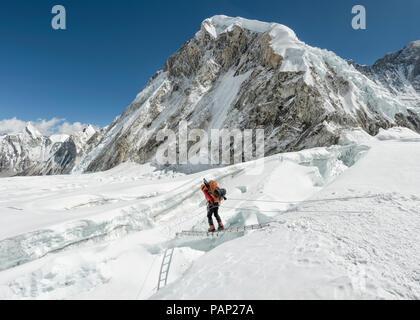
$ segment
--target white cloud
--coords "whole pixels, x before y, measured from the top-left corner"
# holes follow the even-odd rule
[[[0,133],[1,135],[5,134],[12,133],[22,132],[26,126],[27,123],[21,120],[15,119],[17,118],[14,118],[10,119],[0,120]]]
[[[65,119],[61,119],[53,118],[49,120],[41,119],[36,120],[38,121],[31,121],[26,124],[31,123],[40,133],[47,136],[53,134],[51,133],[55,133],[55,129],[57,125],[61,122],[65,121]]]
[[[88,125],[77,122],[71,124],[67,122],[64,122],[58,126],[57,127],[57,132],[63,134],[71,134],[73,133],[82,131]]]
[[[28,121],[28,122],[20,120],[16,118],[0,120],[0,135],[9,134],[19,133],[24,131],[26,126],[30,123],[42,134],[47,136],[58,133],[61,134],[72,134],[80,131],[89,125],[78,122],[70,123],[63,119],[53,118],[49,120],[41,119],[34,121]]]

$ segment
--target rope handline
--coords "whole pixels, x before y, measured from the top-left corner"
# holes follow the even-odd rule
[[[298,212],[323,212],[330,213],[328,212],[348,213],[370,213],[373,211],[359,211],[349,210],[351,211],[343,210],[298,210],[300,209],[294,210],[295,209],[287,210],[261,210],[257,208],[245,207],[234,207],[222,206],[222,207],[231,209],[246,210],[250,210],[262,212],[270,212],[275,213],[275,212],[279,213]]]
[[[227,200],[241,201],[260,202],[268,202],[292,204],[298,203],[313,202],[335,201],[346,200],[355,199],[370,198],[374,198],[379,196],[377,195],[374,195],[370,196],[366,196],[352,197],[334,198],[318,199],[308,200],[290,201],[270,200],[250,199],[244,199],[230,198],[230,196]]]
[[[140,297],[140,293],[141,293],[148,278],[153,266],[155,261],[157,257],[157,256],[156,254],[152,262],[148,272],[139,291],[136,296],[136,299],[134,300],[138,300],[139,295]]]
[[[300,209],[295,210],[291,209],[287,210],[280,210],[282,209],[274,210],[262,210],[257,208],[245,207],[233,207],[222,205],[219,206],[222,208],[232,209],[245,210],[249,210],[270,213],[281,213],[285,214],[290,212],[313,213],[317,212],[334,213],[372,213],[372,211],[367,211],[347,210],[298,210]],[[178,222],[169,227],[170,229],[186,222],[193,218],[198,216],[203,215],[202,209],[201,207],[196,210],[194,210],[192,214]],[[271,202],[277,202],[275,201],[268,201]],[[237,200],[236,198],[231,200]],[[323,199],[318,201],[324,201]],[[332,200],[337,200],[337,198]]]

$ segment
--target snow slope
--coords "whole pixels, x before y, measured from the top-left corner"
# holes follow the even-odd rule
[[[123,164],[109,171],[91,174],[43,177],[0,178],[0,299],[7,299],[98,299],[173,299],[298,298],[364,298],[419,299],[420,293],[418,264],[419,258],[420,195],[419,176],[420,136],[406,129],[395,128],[381,133],[374,139],[359,129],[345,133],[338,146],[275,155],[258,161],[188,175],[170,172],[157,171],[149,165]],[[203,177],[217,179],[228,191],[228,199],[220,212],[226,225],[231,227],[262,222],[274,221],[268,229],[238,234],[226,234],[218,238],[175,238],[175,233],[184,230],[203,230],[207,229],[205,205],[199,186]],[[169,285],[156,294],[156,288],[163,251],[169,247],[175,247],[174,259],[169,276]]]
[[[312,200],[336,198],[341,200],[302,203],[293,211],[277,216],[278,220],[271,229],[263,230],[224,244],[197,260],[180,281],[163,290],[153,297],[159,299],[349,299],[420,299],[419,271],[420,231],[420,135],[415,138],[409,133],[409,140],[402,141],[399,129],[394,136],[388,131],[386,141],[370,141],[371,150],[361,160],[314,196]]]

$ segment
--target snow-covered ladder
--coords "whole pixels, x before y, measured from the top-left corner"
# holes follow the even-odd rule
[[[157,287],[157,291],[158,291],[167,284],[168,277],[170,266],[172,260],[174,249],[175,248],[167,248],[164,253],[160,270],[159,274],[159,278]]]
[[[260,224],[257,224],[240,227],[234,227],[225,229],[222,231],[213,232],[201,231],[183,231],[181,232],[176,234],[177,237],[184,236],[213,237],[217,237],[225,233],[229,233],[243,232],[249,230],[263,229],[264,228],[270,226],[270,224],[268,223],[264,223]]]

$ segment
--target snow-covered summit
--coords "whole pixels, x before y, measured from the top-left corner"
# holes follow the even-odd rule
[[[87,127],[82,130],[86,135],[91,136],[96,132],[96,130],[93,126],[89,124]]]
[[[281,33],[284,38],[288,38],[293,41],[298,41],[297,37],[293,30],[284,25],[276,23],[271,23],[263,22],[256,20],[251,20],[240,17],[230,17],[223,15],[216,15],[212,17],[205,19],[202,23],[202,27],[205,30],[215,38],[222,33],[231,32],[236,25],[244,29],[254,32],[261,33],[270,32],[277,33]]]
[[[98,131],[91,125],[88,125],[80,131],[73,134],[74,137],[77,137],[83,141],[86,142]]]
[[[220,34],[233,31],[236,26],[255,33],[268,34],[271,38],[271,47],[274,49],[275,53],[284,57],[287,49],[298,49],[303,47],[304,43],[298,39],[294,31],[287,26],[277,23],[262,22],[257,20],[251,20],[240,17],[230,17],[223,15],[216,15],[203,21],[201,29],[210,34],[213,38],[217,38]],[[294,67],[292,71],[304,68],[301,64],[299,67]],[[283,68],[284,71],[290,71]]]
[[[418,47],[416,48],[420,47],[420,40],[417,40],[409,42],[410,43],[406,46],[411,47]]]
[[[43,135],[30,123],[25,127],[25,133],[27,133],[30,137],[34,139],[39,138]]]

